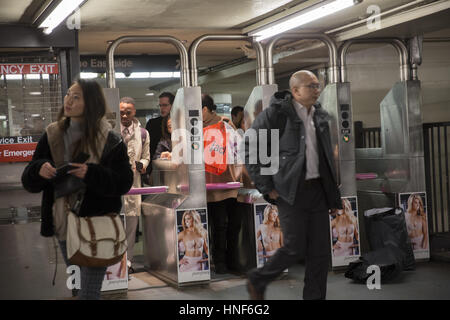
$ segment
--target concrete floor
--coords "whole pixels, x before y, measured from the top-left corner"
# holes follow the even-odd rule
[[[369,290],[366,285],[357,283],[344,277],[343,273],[330,272],[328,278],[327,300],[334,300],[434,300],[450,300],[450,264],[443,262],[424,262],[418,264],[415,271],[402,272],[394,282],[382,284],[380,290]],[[157,279],[146,272],[133,274],[129,284],[128,295],[116,298],[122,299],[151,300],[159,299],[166,300],[247,300],[248,296],[245,284],[246,280],[243,276],[229,275],[214,276],[212,281],[207,285],[178,288],[174,288]],[[299,264],[290,268],[288,273],[272,283],[267,289],[266,298],[270,300],[301,300],[303,286],[304,266]]]
[[[58,270],[55,287],[52,283],[55,264],[55,254],[52,240],[39,237],[39,222],[20,225],[0,225],[0,300],[8,299],[17,300],[46,300],[63,299],[71,296],[71,292],[65,287],[68,275],[60,254],[58,251]],[[331,271],[328,278],[327,300],[389,300],[393,299],[406,300],[450,300],[450,263],[446,262],[432,261],[419,263],[415,271],[402,272],[394,282],[381,284],[381,290],[370,290],[363,284],[356,283],[344,277],[344,274]],[[244,276],[228,274],[219,276],[213,275],[209,284],[176,288],[170,286],[143,270],[142,265],[136,264],[136,273],[131,275],[127,292],[117,292],[104,294],[104,299],[113,300],[248,300],[248,295],[246,289]],[[297,300],[302,298],[304,266],[299,264],[290,268],[288,273],[272,283],[267,289],[266,298],[272,300]],[[138,245],[136,254],[143,248]],[[135,260],[143,258],[138,255]]]

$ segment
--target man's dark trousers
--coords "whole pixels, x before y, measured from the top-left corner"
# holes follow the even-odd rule
[[[303,295],[303,299],[307,300],[314,299],[325,299],[330,255],[329,214],[323,187],[320,179],[305,181],[301,179],[293,206],[280,198],[276,199],[279,212],[279,218],[283,234],[284,244],[266,263],[263,268],[251,270],[248,275],[249,279],[255,288],[259,290],[264,290],[266,286],[287,268],[297,263],[304,258],[306,266]]]

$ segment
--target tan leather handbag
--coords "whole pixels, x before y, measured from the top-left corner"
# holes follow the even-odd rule
[[[80,266],[93,267],[105,267],[113,265],[121,260],[127,249],[126,235],[123,224],[118,214],[90,217],[79,217],[71,210],[68,215],[67,228],[67,255],[70,263]]]

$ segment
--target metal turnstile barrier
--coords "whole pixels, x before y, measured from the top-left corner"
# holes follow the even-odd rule
[[[361,174],[370,173],[374,176],[357,180],[357,192],[360,199],[359,208],[360,213],[372,206],[377,207],[387,206],[391,207],[398,206],[405,210],[406,222],[409,233],[411,229],[410,221],[414,220],[414,214],[410,214],[411,210],[410,199],[417,197],[425,213],[423,225],[427,225],[426,208],[426,191],[424,161],[424,151],[421,108],[420,83],[415,72],[410,72],[410,65],[408,61],[408,49],[400,39],[360,39],[346,41],[340,46],[341,76],[343,82],[348,84],[346,77],[346,55],[349,47],[354,44],[380,43],[393,45],[399,55],[400,67],[400,79],[387,94],[380,104],[381,128],[381,148],[373,148],[355,149],[356,163],[356,173]],[[416,259],[429,259],[429,244],[427,247],[414,250]],[[362,245],[363,251],[368,250],[367,239],[364,238],[364,223],[361,223]],[[424,230],[422,237],[428,237],[428,231]]]

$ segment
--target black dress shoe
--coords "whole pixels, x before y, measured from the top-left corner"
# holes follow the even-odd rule
[[[247,290],[249,294],[251,300],[264,300],[264,291],[266,290],[257,290],[253,285],[250,280],[247,280]]]

